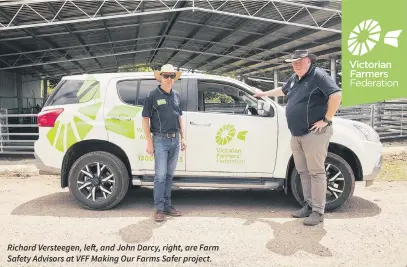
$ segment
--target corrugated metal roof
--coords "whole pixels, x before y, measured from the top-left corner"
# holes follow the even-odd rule
[[[324,58],[334,55],[340,55],[341,1],[195,1],[63,1],[36,1],[3,1],[0,5],[0,70],[8,70],[31,74],[56,76],[86,72],[117,71],[118,66],[130,64],[147,64],[155,67],[168,62],[178,67],[218,73],[236,72],[246,74],[285,68],[284,56],[296,49],[309,48]]]

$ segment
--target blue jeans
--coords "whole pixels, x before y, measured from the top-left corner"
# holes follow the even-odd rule
[[[153,136],[155,167],[154,192],[154,203],[155,209],[161,211],[169,209],[171,206],[171,193],[173,176],[177,165],[180,148],[180,142],[179,138],[172,138]]]

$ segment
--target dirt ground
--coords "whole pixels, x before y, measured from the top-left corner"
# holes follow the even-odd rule
[[[384,149],[383,158],[383,166],[381,171],[379,175],[376,179],[386,181],[407,181],[407,140],[401,140],[397,141],[393,141],[383,142]]]
[[[198,190],[178,189],[173,191],[173,204],[185,214],[181,217],[169,218],[163,224],[152,221],[152,189],[131,189],[121,204],[109,211],[91,211],[80,208],[66,189],[60,189],[58,177],[41,175],[29,177],[0,177],[0,207],[0,234],[0,266],[189,266],[367,266],[380,267],[384,266],[403,267],[407,266],[407,255],[405,251],[407,244],[407,203],[406,198],[407,182],[393,182],[381,181],[368,188],[361,183],[357,184],[354,196],[344,208],[326,213],[324,223],[314,227],[302,226],[302,219],[291,218],[290,213],[299,208],[292,197],[281,193],[258,190]],[[40,251],[38,245],[59,246],[79,246],[80,251]],[[35,251],[16,251],[20,244],[25,246],[38,244]],[[115,246],[115,251],[101,251],[103,246]],[[118,246],[128,246],[128,251],[117,251]],[[187,252],[187,245],[195,249]],[[162,262],[169,259],[181,261]]]
[[[332,266],[407,267],[407,255],[404,250],[407,246],[407,199],[407,171],[406,167],[407,151],[396,149],[384,153],[384,165],[379,177],[371,187],[365,187],[363,183],[357,183],[353,198],[340,210],[325,213],[325,222],[315,227],[302,226],[302,219],[294,219],[289,215],[299,207],[292,196],[281,193],[258,190],[207,190],[173,189],[173,204],[185,214],[181,217],[169,218],[164,223],[156,223],[151,218],[153,207],[153,190],[148,188],[130,189],[123,202],[109,211],[91,211],[81,208],[66,189],[60,189],[59,176],[41,175],[28,175],[17,169],[1,173],[0,179],[0,266],[155,266]],[[52,251],[56,246],[79,246],[79,251]],[[24,251],[18,250],[20,244],[24,246],[37,245],[34,251]],[[10,159],[15,163],[31,164],[32,160]],[[114,251],[102,251],[103,246],[114,246]],[[402,144],[393,142],[384,146],[396,148]],[[38,249],[40,245],[52,246],[46,251]],[[119,246],[127,247],[127,251],[116,251]]]

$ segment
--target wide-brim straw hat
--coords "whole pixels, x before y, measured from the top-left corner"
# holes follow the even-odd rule
[[[179,79],[182,74],[182,72],[178,71],[176,71],[172,64],[167,64],[162,66],[160,71],[155,71],[154,74],[156,80],[161,81],[161,73],[174,73],[176,74],[175,81]]]
[[[317,58],[315,54],[310,54],[308,50],[296,50],[291,54],[290,58],[285,60],[287,62],[292,62],[300,60],[307,57],[311,59],[312,62],[314,62]]]

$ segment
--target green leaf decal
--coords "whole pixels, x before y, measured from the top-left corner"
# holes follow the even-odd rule
[[[131,139],[135,139],[134,119],[136,116],[142,109],[141,107],[134,106],[117,106],[110,111],[107,115],[105,126],[107,130]],[[122,120],[117,119],[122,117]]]
[[[95,120],[101,106],[101,104],[100,102],[95,104],[86,106],[79,108],[78,112],[93,120]]]
[[[64,136],[65,128],[65,124],[62,124],[60,128],[61,128],[59,133],[57,139],[55,146],[55,148],[59,151],[64,152]]]
[[[47,134],[47,138],[51,146],[60,152],[64,152],[77,142],[85,139],[94,126],[84,121],[75,115],[71,120],[67,121],[63,120],[65,122],[57,121],[54,126]],[[92,115],[90,111],[92,110],[94,111],[99,108],[97,104],[84,108],[85,112],[81,112],[82,114],[87,115]],[[75,127],[79,135],[79,139],[75,133]]]
[[[87,123],[79,118],[75,116],[73,120],[74,122],[81,140],[83,140],[91,130],[92,130],[93,126]]]
[[[79,98],[79,103],[83,103],[87,102],[91,100],[100,98],[100,84],[92,75],[90,78],[86,79],[77,93],[77,97]]]
[[[242,131],[238,133],[237,138],[243,141],[247,140],[246,139],[246,134],[249,132],[247,131]]]
[[[59,121],[56,121],[56,122],[53,128],[52,127],[48,133],[47,132],[47,137],[51,145],[53,145],[55,140],[56,135],[59,125]]]
[[[68,150],[73,144],[74,144],[78,141],[77,140],[72,127],[72,123],[68,123],[67,128],[66,145]]]

